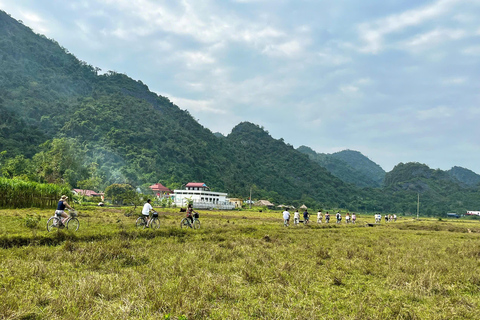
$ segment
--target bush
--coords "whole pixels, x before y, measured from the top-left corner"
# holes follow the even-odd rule
[[[31,229],[33,229],[37,228],[39,223],[41,219],[40,216],[36,215],[26,214],[28,215],[24,218],[24,222],[25,226]]]

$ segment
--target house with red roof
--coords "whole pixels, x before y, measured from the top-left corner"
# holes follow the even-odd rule
[[[158,197],[162,197],[167,195],[171,195],[169,194],[172,193],[172,190],[164,186],[160,183],[157,183],[150,186],[149,187]]]
[[[83,196],[92,197],[96,196],[103,197],[104,193],[98,193],[92,190],[80,189],[73,189],[72,192],[73,194]]]

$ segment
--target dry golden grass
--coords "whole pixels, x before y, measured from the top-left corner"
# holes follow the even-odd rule
[[[373,216],[360,216],[357,225],[319,225],[283,227],[280,213],[218,212],[201,212],[202,230],[179,230],[180,214],[171,210],[160,213],[162,224],[159,230],[135,230],[133,226],[136,217],[126,217],[121,209],[93,209],[80,211],[80,229],[76,234],[65,230],[48,234],[43,227],[51,211],[33,210],[42,217],[40,228],[32,230],[22,225],[23,216],[32,210],[0,210],[0,217],[0,276],[0,314],[3,319],[291,319],[479,319],[480,301],[480,224],[475,221],[450,221],[401,219],[395,223],[365,228],[365,222],[373,222]]]

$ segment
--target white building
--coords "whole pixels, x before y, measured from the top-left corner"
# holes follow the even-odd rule
[[[194,208],[201,209],[234,209],[235,205],[230,202],[227,198],[227,193],[215,192],[211,191],[206,185],[205,183],[197,183],[191,182],[186,185],[185,190],[180,190],[178,189],[174,190],[173,199],[176,206],[182,207],[186,207],[191,200]]]

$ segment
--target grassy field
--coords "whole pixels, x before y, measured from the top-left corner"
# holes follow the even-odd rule
[[[200,211],[202,228],[198,230],[181,230],[178,225],[183,215],[173,210],[160,212],[161,226],[159,230],[134,230],[135,216],[125,217],[123,208],[80,208],[80,230],[75,233],[65,230],[47,233],[45,225],[53,210],[0,210],[0,318],[6,319],[480,319],[480,223],[476,221],[452,221],[400,219],[396,222],[365,228],[365,222],[373,223],[373,216],[359,216],[357,225],[317,224],[283,227],[280,213],[236,212],[216,212]],[[39,227],[32,229],[24,226],[27,213],[41,216]]]

